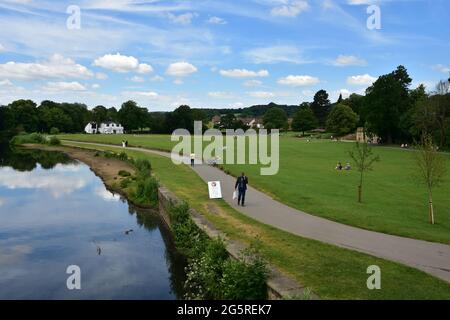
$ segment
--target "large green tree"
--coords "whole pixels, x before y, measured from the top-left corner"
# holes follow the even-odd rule
[[[313,112],[309,106],[305,107],[300,107],[298,111],[295,114],[292,123],[292,130],[304,133],[306,131],[314,129],[318,124],[318,122]]]
[[[366,94],[364,110],[369,131],[373,132],[389,143],[395,142],[397,140],[402,139],[404,132],[402,132],[401,125],[402,116],[412,108],[412,105],[409,94],[409,87],[412,81],[405,67],[399,66],[396,70],[388,74],[382,76],[371,86],[366,90]]]
[[[129,132],[136,130],[145,128],[149,126],[149,114],[147,109],[139,107],[135,101],[130,100],[122,104],[121,108],[118,113],[118,117],[120,122],[126,131]]]
[[[37,105],[31,100],[16,100],[8,105],[8,107],[11,111],[11,113],[14,117],[14,123],[18,126],[23,128],[27,132],[36,132],[38,129],[39,121],[37,109]]]
[[[328,93],[324,90],[320,90],[314,95],[314,100],[311,104],[312,111],[313,111],[315,116],[319,122],[319,125],[324,126],[328,115],[330,111],[331,106]]]
[[[190,107],[186,105],[182,105],[176,109],[172,112],[168,114],[166,119],[169,132],[172,132],[177,129],[185,129],[192,133],[194,128],[194,119],[192,111]]]
[[[358,123],[358,116],[349,106],[342,104],[337,104],[331,111],[328,117],[326,125],[328,131],[336,134],[340,136],[353,132],[356,128]]]
[[[288,118],[286,112],[281,108],[277,107],[273,107],[267,111],[263,118],[263,123],[265,128],[269,130],[275,129],[286,130],[288,129]]]

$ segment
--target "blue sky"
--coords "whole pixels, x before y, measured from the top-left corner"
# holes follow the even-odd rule
[[[423,82],[430,91],[440,79],[447,79],[450,68],[450,45],[449,26],[450,0],[339,0],[185,0],[90,0],[57,1],[33,0],[0,0],[0,103],[5,104],[19,98],[30,98],[38,102],[45,99],[85,103],[92,107],[99,104],[119,107],[123,101],[132,99],[153,111],[169,111],[183,103],[195,107],[238,107],[271,102],[293,104],[310,101],[317,90],[326,89],[334,101],[341,91],[345,96],[352,92],[361,93],[380,75],[391,71],[401,64],[405,65],[414,80],[413,87]],[[370,15],[366,12],[370,5],[378,5],[381,13],[381,30],[368,30],[366,22]],[[80,29],[67,28],[67,21],[73,11],[66,13],[70,4],[80,7]]]

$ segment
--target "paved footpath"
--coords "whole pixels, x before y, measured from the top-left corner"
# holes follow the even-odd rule
[[[226,202],[242,213],[258,221],[299,236],[312,239],[394,261],[416,268],[442,279],[450,284],[450,245],[435,243],[379,233],[349,226],[311,215],[283,204],[273,199],[264,193],[249,186],[246,196],[246,207],[238,207],[236,201],[232,199],[235,183],[235,178],[214,167],[204,164],[198,164],[192,169],[205,181],[221,181],[223,197]],[[141,148],[128,147],[127,149],[144,152],[170,157],[170,153]],[[105,144],[85,143],[89,145],[110,146]],[[190,159],[182,159],[186,164],[190,163]],[[251,186],[251,176],[249,180]]]

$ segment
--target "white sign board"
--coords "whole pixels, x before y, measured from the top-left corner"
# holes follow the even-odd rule
[[[208,182],[208,186],[209,194],[210,199],[220,199],[222,198],[222,194],[220,181],[210,181],[212,182]]]

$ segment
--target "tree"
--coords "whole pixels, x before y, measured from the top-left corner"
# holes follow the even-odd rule
[[[286,112],[281,108],[277,107],[273,107],[267,111],[263,118],[263,123],[265,127],[269,130],[276,129],[287,130],[288,128],[288,120]]]
[[[428,134],[424,134],[418,147],[418,152],[415,153],[417,168],[418,168],[417,177],[426,187],[428,192],[429,206],[429,218],[431,224],[435,224],[433,202],[433,188],[437,187],[441,183],[446,172],[446,167],[445,158],[438,152],[438,148],[433,144],[432,137]]]
[[[118,112],[116,108],[114,107],[112,107],[107,109],[106,118],[106,120],[114,122],[119,122],[118,116]]]
[[[305,131],[311,130],[315,128],[317,128],[316,127],[318,123],[316,118],[315,117],[313,112],[310,107],[300,107],[296,114],[294,116],[292,123],[292,129],[295,131],[302,132],[304,136]]]
[[[0,132],[4,131],[11,130],[16,126],[14,122],[14,117],[10,109],[4,106],[0,106]]]
[[[106,107],[99,105],[101,106],[96,106],[92,111],[92,120],[99,125],[104,122],[108,120],[108,111]]]
[[[379,77],[377,81],[366,90],[366,94],[364,108],[364,112],[368,125],[368,129],[379,136],[385,141],[391,143],[402,137],[401,122],[401,117],[411,109],[413,105],[411,102],[408,88],[412,80],[409,76],[405,67],[399,66],[396,70],[386,75]]]
[[[337,101],[337,104],[339,104],[343,102],[343,97],[341,92]]]
[[[434,95],[430,99],[431,104],[434,106],[436,114],[436,121],[438,126],[440,142],[440,147],[443,147],[445,145],[446,135],[446,131],[448,124],[448,118],[450,115],[450,96],[449,89],[450,85],[449,81],[440,81],[436,87],[436,91]]]
[[[167,124],[170,133],[177,129],[186,129],[193,134],[194,124],[194,120],[191,108],[186,105],[182,105],[167,115]]]
[[[126,131],[129,132],[146,127],[148,124],[148,110],[145,108],[140,108],[136,102],[130,100],[122,104],[121,108],[118,113],[118,117],[120,122]]]
[[[37,112],[36,104],[31,100],[16,100],[8,105],[8,107],[11,111],[11,113],[14,117],[14,123],[18,126],[22,126],[26,132],[36,132],[38,129],[39,120]]]
[[[328,131],[332,132],[340,136],[347,134],[354,131],[358,123],[358,116],[350,107],[343,104],[338,104],[333,108],[328,117],[326,126]]]
[[[326,122],[327,116],[330,110],[330,104],[329,97],[328,93],[324,90],[321,90],[316,93],[314,97],[314,101],[312,102],[311,107],[314,113],[314,114],[319,122],[319,125],[323,126]]]
[[[236,119],[235,115],[232,113],[228,113],[228,114],[221,116],[220,125],[222,128],[227,129],[233,129],[235,125]]]
[[[360,172],[360,179],[358,189],[358,202],[361,203],[362,201],[363,179],[366,172],[373,170],[373,163],[380,161],[379,156],[374,155],[371,147],[366,143],[356,142],[354,149],[348,152],[350,156],[356,164],[357,171]]]

